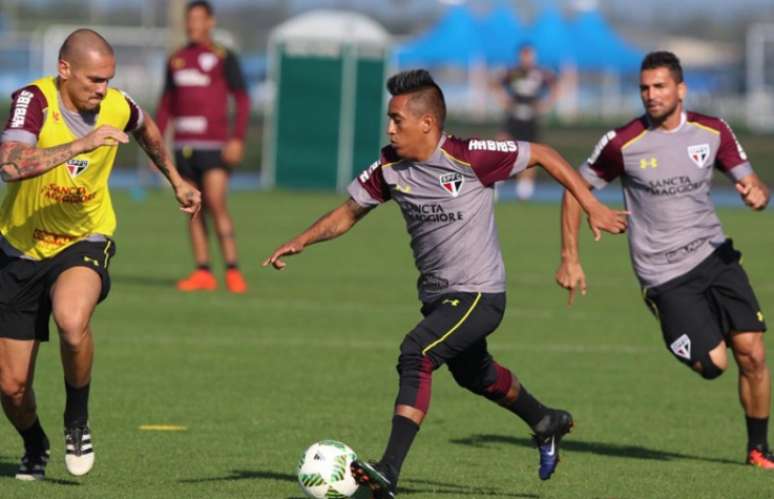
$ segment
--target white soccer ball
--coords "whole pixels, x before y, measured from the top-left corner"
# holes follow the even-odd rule
[[[324,440],[311,445],[304,453],[297,467],[297,475],[301,488],[309,498],[318,499],[342,499],[351,497],[359,487],[351,473],[350,465],[357,457],[354,451],[344,443],[332,440]]]

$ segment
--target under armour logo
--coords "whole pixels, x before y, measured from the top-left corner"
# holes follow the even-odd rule
[[[90,263],[96,267],[99,267],[99,263],[98,261],[87,256],[83,256],[83,261]]]
[[[647,169],[648,167],[653,168],[657,168],[658,164],[658,161],[656,157],[652,157],[648,159],[644,158],[640,159],[640,168],[643,169]]]
[[[460,300],[458,299],[446,299],[444,300],[443,300],[442,304],[450,304],[454,307],[457,307],[459,304]]]

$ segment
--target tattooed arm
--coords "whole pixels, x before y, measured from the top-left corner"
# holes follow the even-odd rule
[[[96,129],[87,135],[72,142],[49,148],[40,148],[20,142],[14,141],[3,142],[0,146],[0,178],[6,182],[14,182],[38,176],[60,165],[79,154],[93,150],[103,145],[114,146],[118,143],[125,143],[129,140],[125,133],[110,126],[105,125]]]
[[[333,239],[345,233],[369,212],[371,208],[360,206],[354,199],[349,198],[346,202],[321,217],[302,233],[276,249],[273,254],[262,263],[263,268],[272,264],[279,271],[287,265],[280,257],[295,254],[302,252],[304,247],[314,243]]]
[[[192,214],[198,213],[201,203],[201,193],[187,182],[181,178],[164,143],[163,137],[157,125],[150,117],[148,113],[143,112],[144,117],[142,126],[135,131],[134,135],[138,143],[161,173],[165,176],[173,188],[182,211]]]

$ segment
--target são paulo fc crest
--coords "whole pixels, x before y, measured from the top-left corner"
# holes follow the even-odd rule
[[[88,160],[82,159],[69,159],[65,164],[66,167],[72,178],[74,178],[81,174],[88,166]]]
[[[685,334],[684,334],[670,344],[670,348],[674,354],[680,357],[690,361],[691,357],[691,341],[689,337]]]
[[[209,72],[217,64],[218,60],[216,55],[208,52],[204,52],[199,55],[198,60],[199,65],[204,72]]]
[[[692,145],[687,148],[688,154],[693,163],[697,165],[700,169],[705,167],[710,155],[710,148],[709,144],[701,144],[699,145]]]
[[[456,197],[460,194],[462,187],[464,183],[464,178],[462,173],[454,173],[444,174],[439,176],[439,181],[442,188],[454,197]]]

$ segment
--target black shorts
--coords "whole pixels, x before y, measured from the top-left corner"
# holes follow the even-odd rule
[[[0,249],[0,337],[22,340],[49,341],[49,320],[51,312],[50,289],[61,273],[70,268],[80,266],[91,268],[100,275],[102,286],[99,301],[103,301],[108,295],[110,288],[110,278],[108,272],[109,261],[115,255],[115,245],[111,239],[102,242],[82,241],[74,244],[51,258],[36,261],[8,256]]]
[[[505,293],[482,293],[460,292],[446,294],[433,302],[424,304],[421,311],[424,318],[409,334],[422,349],[422,355],[429,357],[435,368],[451,361],[474,346],[483,344],[482,354],[486,355],[485,338],[495,330],[503,319],[506,301]]]
[[[761,332],[766,330],[764,318],[746,273],[739,263],[742,254],[734,248],[730,238],[716,249],[711,255],[690,271],[661,285],[645,290],[644,298],[649,308],[659,320],[666,345],[678,360],[690,366],[701,360],[723,340],[728,340],[732,334],[739,332]]]
[[[201,186],[202,179],[205,172],[214,169],[222,169],[230,173],[230,169],[223,163],[222,154],[220,149],[195,149],[187,146],[180,149],[175,149],[175,160],[177,169],[181,176],[193,182],[198,186]]]
[[[538,124],[537,120],[527,120],[529,121],[518,120],[511,117],[506,119],[505,130],[510,136],[512,140],[515,140],[529,142],[537,142],[538,136]]]

